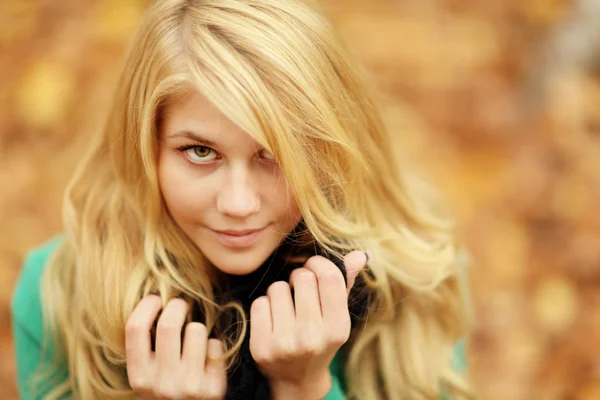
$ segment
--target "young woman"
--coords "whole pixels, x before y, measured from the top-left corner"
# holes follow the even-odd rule
[[[318,11],[296,0],[159,0],[147,12],[132,43],[112,109],[102,134],[90,139],[90,150],[68,185],[64,207],[64,234],[29,253],[12,303],[20,394],[24,398],[143,399],[412,399],[469,398],[461,341],[467,334],[460,256],[451,221],[445,216],[432,195],[395,153],[403,132],[386,132],[362,75],[327,20]]]

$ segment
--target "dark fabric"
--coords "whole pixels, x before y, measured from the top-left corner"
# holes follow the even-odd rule
[[[218,301],[222,304],[230,300],[236,300],[241,303],[247,316],[249,317],[251,303],[259,297],[265,295],[269,286],[276,281],[289,281],[290,274],[295,269],[303,266],[304,262],[313,255],[321,255],[331,260],[339,268],[346,279],[346,273],[342,260],[336,260],[318,246],[312,246],[302,243],[302,237],[307,229],[301,221],[295,229],[282,244],[258,269],[249,275],[240,276],[226,275],[223,292],[217,295]],[[251,321],[249,321],[245,338],[240,349],[238,362],[229,373],[227,400],[237,400],[241,399],[264,400],[270,399],[270,392],[268,382],[260,371],[252,358],[249,348],[250,327]],[[365,291],[364,282],[359,275],[350,296],[351,316],[353,326],[365,315],[368,304],[368,297]],[[283,259],[290,255],[301,257],[303,261],[291,263]]]
[[[251,321],[248,321],[248,328],[240,350],[238,363],[230,372],[228,378],[228,387],[227,400],[244,399],[266,400],[270,398],[270,392],[267,380],[258,369],[251,355],[249,348],[250,327]],[[230,296],[241,303],[248,318],[252,302],[259,297],[265,295],[268,288],[273,282],[281,280],[288,281],[293,265],[283,263],[278,257],[272,256],[254,273],[241,277],[230,277],[231,289]]]

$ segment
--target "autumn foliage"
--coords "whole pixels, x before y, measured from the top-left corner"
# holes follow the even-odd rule
[[[600,54],[600,19],[589,21],[595,14],[582,8],[591,1],[543,0],[368,0],[322,0],[352,50],[373,75],[373,82],[380,89],[386,118],[402,147],[402,154],[424,164],[432,178],[448,198],[458,220],[460,233],[470,248],[473,263],[469,271],[475,324],[468,357],[479,399],[600,399],[600,250],[600,170],[600,87],[594,55]],[[147,1],[141,0],[52,1],[4,0],[0,6],[0,253],[0,399],[18,398],[14,382],[14,361],[8,305],[26,250],[61,231],[60,207],[62,191],[90,136],[97,133],[110,100],[125,46]]]

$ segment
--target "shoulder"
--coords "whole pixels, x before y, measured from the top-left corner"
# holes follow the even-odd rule
[[[62,236],[57,236],[38,246],[30,250],[26,256],[12,297],[11,308],[13,322],[18,324],[26,330],[36,339],[41,340],[43,333],[42,312],[41,308],[40,289],[41,278],[48,260],[63,240]]]
[[[463,338],[457,342],[452,352],[451,361],[453,369],[461,374],[466,372],[468,368],[468,364],[466,348],[466,339]]]

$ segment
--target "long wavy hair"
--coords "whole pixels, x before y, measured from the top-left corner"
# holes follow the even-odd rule
[[[402,132],[392,132],[385,127],[364,70],[356,63],[323,13],[315,7],[296,0],[159,0],[147,10],[130,46],[113,105],[102,133],[91,139],[90,151],[80,164],[67,188],[64,204],[64,239],[48,264],[43,277],[42,297],[45,326],[56,352],[55,361],[68,367],[68,375],[47,398],[55,399],[70,391],[82,399],[114,399],[135,398],[126,376],[125,322],[141,298],[150,293],[159,294],[165,303],[172,297],[180,296],[202,307],[209,330],[218,326],[219,316],[230,308],[242,313],[243,323],[226,335],[228,361],[234,360],[245,331],[246,318],[238,304],[218,304],[210,263],[172,220],[163,201],[157,178],[157,127],[163,108],[178,95],[194,90],[201,93],[235,123],[274,155],[294,194],[310,237],[338,257],[355,248],[367,251],[372,258],[363,279],[374,295],[367,319],[353,331],[344,353],[344,370],[351,399],[433,399],[445,392],[456,398],[470,398],[470,389],[466,377],[452,368],[451,356],[454,345],[467,335],[468,321],[464,297],[461,292],[460,253],[454,225],[438,196],[393,149],[402,145]]]

